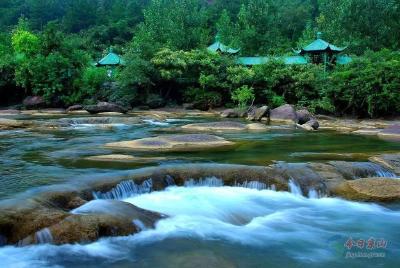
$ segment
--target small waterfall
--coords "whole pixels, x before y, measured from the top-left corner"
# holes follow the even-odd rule
[[[176,185],[176,184],[173,178],[169,175],[167,175],[164,179],[164,180],[167,185],[167,186],[171,186]]]
[[[206,187],[221,187],[224,185],[222,179],[219,179],[215,177],[208,177],[206,178],[197,180],[191,179],[185,181],[184,184],[185,187],[208,186]]]
[[[37,245],[38,244],[51,244],[53,242],[53,238],[51,232],[48,228],[45,228],[41,230],[36,232],[35,235]]]
[[[377,164],[371,163],[368,164],[373,168],[375,172],[377,177],[395,178],[397,178],[396,174],[395,174],[389,170]]]
[[[298,183],[293,180],[294,179],[289,179],[289,184],[288,182],[289,189],[292,194],[297,195],[303,196],[302,190],[301,189]]]
[[[147,229],[147,228],[142,221],[138,219],[135,219],[132,221],[135,226],[140,230],[138,231],[143,231]]]
[[[263,190],[269,189],[267,185],[267,184],[257,181],[246,181],[242,183],[235,183],[235,187],[240,187],[252,189]]]
[[[136,184],[135,183],[135,182],[131,180],[127,181],[124,181],[120,183],[114,188],[108,192],[104,193],[98,192],[93,192],[93,195],[95,199],[115,199],[120,200],[128,198],[137,195],[151,192],[152,186],[153,186],[152,179],[148,179],[144,181],[140,185]]]
[[[313,199],[318,199],[324,197],[326,197],[326,194],[320,192],[313,188],[311,188],[308,193],[308,198]]]

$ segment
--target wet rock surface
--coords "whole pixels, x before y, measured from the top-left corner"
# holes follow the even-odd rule
[[[268,118],[270,110],[268,106],[263,106],[258,108],[254,107],[248,112],[247,119],[251,121],[262,121],[260,120],[264,117]]]
[[[350,200],[364,201],[381,202],[387,202],[400,201],[400,180],[391,178],[362,178],[364,179],[359,179],[345,182],[337,188],[335,193],[339,196],[343,197]]]
[[[176,151],[195,150],[199,150],[222,147],[229,146],[233,145],[234,143],[213,135],[201,134],[184,134],[180,135],[168,135],[149,138],[140,139],[131,141],[126,141],[109,143],[104,146],[108,148],[121,149],[136,150],[140,151],[152,149],[162,151]]]
[[[297,116],[295,108],[294,109],[293,105],[286,104],[284,105],[279,107],[271,110],[270,113],[270,118],[271,122],[283,122],[281,121],[293,123],[297,122]]]
[[[113,103],[104,102],[100,102],[96,105],[89,105],[84,107],[85,110],[92,114],[95,114],[107,112],[126,113],[127,113],[128,110],[127,109],[123,107]]]
[[[193,164],[171,165],[138,169],[116,177],[97,178],[93,180],[78,182],[74,185],[64,185],[44,187],[31,198],[12,202],[0,202],[0,235],[7,244],[14,244],[19,242],[23,245],[37,242],[36,233],[48,227],[53,237],[53,243],[67,243],[92,241],[104,236],[133,234],[145,226],[153,226],[155,221],[163,217],[148,211],[144,211],[129,204],[115,200],[94,200],[94,193],[106,193],[113,190],[121,183],[128,181],[140,185],[151,178],[148,191],[157,191],[162,190],[171,185],[183,185],[189,180],[200,180],[212,177],[221,179],[224,185],[247,187],[259,186],[263,185],[262,189],[271,188],[281,191],[288,191],[290,187],[290,182],[297,184],[305,196],[312,190],[327,196],[339,196],[353,200],[390,202],[399,200],[399,180],[392,178],[379,179],[373,178],[376,174],[385,175],[383,167],[369,162],[362,163],[333,161],[329,163],[290,163],[280,162],[266,167],[222,164]],[[133,218],[140,220],[141,224],[135,225],[131,223]],[[194,138],[186,138],[189,142]],[[182,141],[181,136],[177,140]]]
[[[246,125],[238,122],[228,121],[222,121],[220,122],[200,123],[184,125],[182,128],[183,130],[200,131],[241,131],[246,130]]]
[[[85,160],[103,162],[130,162],[145,163],[161,161],[167,159],[164,157],[137,157],[129,155],[115,154],[111,154],[109,155],[102,155],[86,157]]]

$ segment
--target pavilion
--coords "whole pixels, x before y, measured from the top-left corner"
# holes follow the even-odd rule
[[[225,54],[232,55],[236,55],[239,53],[240,49],[235,49],[227,46],[220,42],[220,38],[218,33],[215,38],[215,42],[206,49],[211,52]]]
[[[324,64],[325,70],[329,64],[330,65],[341,64],[341,65],[350,63],[353,60],[348,56],[344,55],[340,55],[346,48],[341,48],[327,42],[322,39],[322,32],[317,32],[317,39],[312,42],[308,45],[298,50],[292,50],[297,54],[293,56],[259,56],[237,57],[236,63],[247,66],[251,66],[265,64],[269,61],[274,60],[280,60],[289,65],[318,64]],[[218,34],[214,43],[207,48],[211,52],[212,52],[237,56],[241,49],[233,49],[221,43]]]

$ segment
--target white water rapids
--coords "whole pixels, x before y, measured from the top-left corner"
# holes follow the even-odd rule
[[[172,186],[163,191],[147,193],[123,199],[142,208],[159,212],[171,216],[158,222],[155,230],[145,230],[138,234],[124,237],[105,238],[93,243],[57,246],[48,244],[25,247],[17,247],[9,246],[0,248],[0,267],[118,267],[122,266],[147,267],[320,267],[342,267],[347,264],[351,267],[400,267],[399,251],[400,233],[400,211],[388,209],[375,204],[358,203],[332,198],[307,198],[297,194],[237,187],[210,187],[194,185],[190,187],[180,187]],[[351,237],[357,239],[382,238],[389,242],[385,250],[385,258],[363,259],[346,259],[344,243]]]

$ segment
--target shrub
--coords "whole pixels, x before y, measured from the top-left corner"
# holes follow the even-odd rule
[[[249,87],[246,85],[243,86],[234,90],[231,95],[232,100],[238,104],[239,108],[245,108],[253,99],[254,101],[254,92],[253,88]]]

